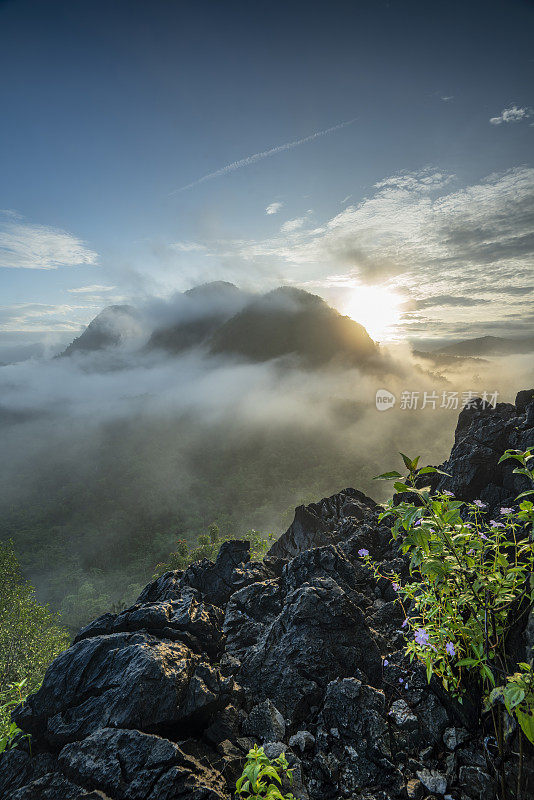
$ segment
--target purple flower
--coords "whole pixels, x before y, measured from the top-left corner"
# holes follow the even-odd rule
[[[405,685],[405,689],[408,690],[409,686],[409,685],[407,682]]]
[[[423,646],[429,646],[430,642],[429,640],[429,636],[423,627],[416,630],[414,637],[417,644]]]
[[[398,591],[400,585],[394,582],[392,584],[392,589],[393,587],[394,591]]]
[[[403,679],[404,678],[399,678],[399,683],[403,684],[402,683],[404,682]]]
[[[446,650],[447,654],[451,656],[455,656],[455,650],[454,646],[452,642],[448,642],[446,645]]]
[[[369,555],[369,551],[367,549],[363,548],[362,548],[358,551],[358,555],[361,557],[365,557]]]
[[[478,508],[482,509],[487,507],[487,504],[486,504],[479,499],[475,499],[474,502],[474,506],[475,504]]]
[[[387,666],[389,663],[390,662],[386,659],[384,659],[383,664],[385,666]]]
[[[504,528],[505,526],[503,523],[495,521],[496,520],[490,520],[490,523],[489,523],[492,528]]]
[[[500,512],[502,515],[514,513],[512,508],[505,507],[501,507]]]
[[[406,618],[405,618],[402,623],[401,627],[404,628],[406,627],[408,623],[408,619]]]
[[[414,527],[419,526],[421,525],[422,521],[421,519],[417,519],[414,523]]]
[[[481,530],[479,533],[481,539],[486,540],[488,540],[488,538]]]
[[[434,528],[430,528],[429,531],[432,535],[433,534],[435,533],[435,529]]]
[[[467,551],[467,554],[470,555],[474,555],[475,551],[472,549],[471,549]]]
[[[447,490],[446,490],[442,492],[443,495],[449,497],[454,497],[454,493],[451,492]]]

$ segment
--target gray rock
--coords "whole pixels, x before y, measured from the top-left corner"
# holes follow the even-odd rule
[[[418,728],[418,718],[412,712],[409,706],[402,698],[392,703],[389,713],[389,715],[397,726],[402,729],[414,730]]]
[[[204,755],[198,754],[192,755],[173,742],[159,737],[135,731],[104,728],[96,732],[81,742],[76,742],[66,745],[59,754],[59,764],[68,778],[89,788],[98,788],[109,794],[116,800],[187,800],[194,798],[200,800],[226,800],[225,782],[222,776]]]
[[[441,795],[445,794],[447,787],[447,780],[445,775],[435,770],[424,769],[417,772],[417,777],[426,788],[429,791]]]
[[[469,736],[468,731],[463,728],[451,727],[445,729],[443,736],[443,741],[448,750],[453,751],[462,744],[468,740]]]
[[[315,744],[315,738],[310,732],[305,730],[300,730],[289,739],[289,743],[290,747],[298,747],[303,754],[307,749],[308,750],[312,749]]]
[[[253,736],[259,739],[263,742],[278,742],[284,739],[285,735],[285,724],[284,719],[281,714],[271,701],[268,699],[262,703],[255,706],[252,710],[243,724],[242,728],[244,735]]]
[[[50,745],[56,746],[85,737],[101,727],[124,727],[148,730],[178,722],[212,710],[219,704],[224,705],[233,684],[232,679],[223,679],[218,672],[195,655],[181,642],[164,641],[140,632],[131,634],[121,633],[83,639],[61,654],[48,670],[39,691],[15,711],[13,717],[21,729],[41,738]]]
[[[496,784],[488,774],[477,766],[461,766],[459,773],[459,780],[460,784],[469,797],[475,800],[494,800],[496,793]]]

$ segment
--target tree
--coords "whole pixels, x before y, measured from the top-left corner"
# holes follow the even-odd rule
[[[45,671],[50,662],[69,645],[69,635],[61,625],[59,615],[52,612],[47,605],[42,605],[37,601],[34,588],[22,575],[21,569],[11,541],[0,543],[0,706],[12,701],[13,685],[23,681],[26,695],[36,690],[40,684]],[[0,716],[0,736],[9,721],[9,714],[5,710]]]

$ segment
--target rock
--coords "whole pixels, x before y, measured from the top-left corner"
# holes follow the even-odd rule
[[[331,543],[336,541],[335,531],[340,516],[349,515],[359,521],[363,521],[376,507],[375,501],[360,492],[353,489],[345,489],[337,494],[306,506],[299,506],[295,511],[294,520],[289,529],[274,543],[267,555],[279,558],[292,558],[302,552]]]
[[[284,719],[280,713],[271,701],[268,699],[262,703],[254,707],[242,726],[243,734],[253,736],[263,742],[275,742],[283,740],[285,736],[285,724]]]
[[[470,734],[463,728],[450,727],[445,729],[443,736],[443,741],[445,745],[449,750],[454,751],[459,746],[468,740]]]
[[[360,609],[351,602],[343,590],[331,579],[314,579],[287,595],[281,613],[263,627],[255,644],[251,643],[243,657],[241,670],[238,676],[239,681],[254,698],[270,698],[285,717],[295,723],[304,718],[307,709],[320,699],[328,682],[338,676],[348,676],[360,669],[371,682],[380,682],[381,660],[379,652]]]
[[[472,800],[493,800],[496,795],[496,784],[488,774],[477,766],[461,766],[459,773],[459,782],[463,789]]]
[[[397,726],[402,729],[417,729],[419,725],[417,716],[411,712],[410,708],[404,700],[400,699],[392,703],[389,713],[389,715]]]
[[[190,588],[185,588],[173,599],[139,603],[117,614],[106,614],[96,620],[78,633],[75,642],[101,635],[121,632],[146,631],[158,637],[183,642],[198,654],[204,652],[214,659],[219,655],[221,648],[223,613],[220,608],[202,601],[199,593]]]
[[[445,794],[447,787],[447,780],[445,775],[435,770],[424,769],[417,772],[417,777],[428,791],[441,795]]]
[[[310,732],[305,730],[302,730],[297,732],[297,733],[290,737],[289,742],[290,747],[296,748],[297,746],[300,750],[302,754],[307,750],[311,750],[315,744],[315,738]]]
[[[425,790],[420,780],[416,779],[410,779],[406,785],[406,792],[409,800],[422,800],[425,794]]]
[[[173,800],[195,798],[202,800],[227,800],[223,776],[202,756],[193,757],[177,744],[162,738],[137,731],[103,728],[82,741],[68,744],[61,750],[58,760],[63,772],[72,780],[89,788],[99,788],[108,793],[116,800]]]
[[[85,737],[99,728],[112,726],[151,730],[158,726],[175,724],[224,702],[232,687],[232,679],[223,679],[218,672],[195,655],[181,642],[162,641],[145,633],[120,633],[83,639],[61,654],[47,671],[41,687],[26,703],[15,710],[13,717],[21,729],[42,739],[53,747]]]
[[[205,601],[217,606],[224,606],[236,588],[233,583],[234,571],[250,561],[250,541],[225,541],[221,546],[215,563],[205,559],[190,566],[184,573],[181,579],[181,586],[189,586],[199,591]],[[238,571],[235,579],[239,583],[240,575]]]

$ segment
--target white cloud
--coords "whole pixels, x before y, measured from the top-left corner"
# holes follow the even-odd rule
[[[301,218],[296,218],[288,220],[282,224],[280,231],[284,233],[288,233],[296,230],[300,228],[304,225],[305,221],[305,217],[299,217]]]
[[[100,293],[112,291],[118,287],[112,286],[94,284],[96,285],[93,285],[67,289],[68,293],[80,294],[91,293]]]
[[[519,122],[528,119],[533,116],[533,109],[526,107],[518,107],[514,105],[503,110],[499,116],[490,118],[490,123],[494,125],[499,125],[505,123]]]
[[[179,252],[202,252],[206,250],[206,247],[203,245],[195,242],[185,241],[180,241],[171,244],[171,248]]]
[[[454,98],[454,96],[441,96],[441,100],[444,102],[451,102]]]
[[[99,306],[81,305],[71,305],[63,304],[55,305],[39,303],[24,303],[0,307],[0,331],[7,331],[67,331],[79,332],[82,326],[94,315]]]
[[[343,205],[349,201],[351,199],[352,195],[353,194],[350,194],[348,195],[340,201],[340,204]]]
[[[273,215],[277,213],[282,208],[284,204],[281,202],[274,202],[272,203],[266,207],[265,212],[268,215]]]
[[[14,221],[10,214],[7,219],[0,222],[0,267],[9,268],[22,268],[48,270],[66,266],[75,266],[83,264],[97,264],[98,254],[86,247],[85,243],[73,235],[65,231],[47,226],[33,224],[22,221]]]

